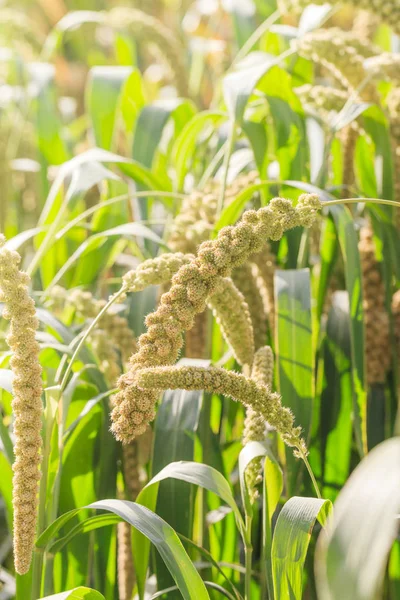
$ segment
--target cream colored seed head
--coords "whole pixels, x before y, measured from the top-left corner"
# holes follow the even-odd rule
[[[370,42],[373,38],[379,25],[379,23],[372,13],[364,10],[359,10],[355,15],[353,23],[352,32],[357,38],[366,42]]]
[[[273,427],[277,430],[286,444],[307,453],[304,441],[301,437],[301,428],[294,426],[294,416],[288,408],[282,406],[280,394],[271,392],[268,386],[258,383],[243,375],[215,367],[164,366],[143,369],[136,372],[135,381],[139,388],[159,390],[170,389],[203,390],[207,392],[221,394],[240,402],[245,406],[251,408]]]
[[[207,186],[204,192],[194,191],[183,201],[180,212],[176,217],[173,223],[168,241],[169,246],[176,251],[196,253],[200,244],[210,238],[212,232],[216,222],[218,202],[220,190],[220,186],[219,182],[211,182]],[[250,171],[252,172],[240,174],[226,189],[224,197],[224,206],[228,205],[244,190],[258,181],[259,181],[258,171]]]
[[[295,89],[296,94],[304,104],[321,111],[325,111],[326,113],[335,112],[339,112],[344,106],[349,96],[346,91],[328,86],[306,84]]]
[[[129,356],[136,351],[136,340],[132,331],[126,318],[110,310],[103,314],[99,320],[96,327],[89,336],[89,340],[92,344],[93,349],[100,361],[100,369],[105,375],[107,380],[110,384],[114,384],[121,373],[120,361],[124,364],[128,362]],[[86,319],[94,319],[106,305],[105,301],[94,298],[91,292],[77,288],[68,293],[65,289],[63,294],[57,290],[57,297],[64,297],[65,302],[68,297],[68,304],[74,307],[75,311],[79,317]]]
[[[272,384],[274,360],[272,349],[268,346],[264,346],[256,352],[252,366],[251,379],[257,383],[271,389]],[[261,441],[265,440],[266,434],[266,422],[264,416],[256,411],[252,407],[248,407],[246,411],[246,416],[243,437],[243,446],[252,441]],[[262,481],[262,462],[261,458],[255,458],[248,466],[245,474],[247,486],[252,504],[259,495],[255,487]]]
[[[395,86],[400,83],[400,55],[396,53],[384,52],[376,56],[369,58],[364,61],[364,65],[366,72],[370,74],[377,79],[381,79],[385,78],[392,82]]]
[[[123,276],[123,284],[128,292],[137,292],[142,290],[151,285],[157,285],[169,282],[174,274],[185,264],[188,264],[195,256],[191,254],[185,254],[180,251],[175,253],[167,253],[155,258],[146,260],[135,269],[128,272]]]
[[[271,335],[273,338],[275,325],[275,310],[274,287],[274,276],[276,269],[276,258],[272,251],[268,241],[261,252],[256,254],[251,257],[251,261],[254,266],[258,285],[264,305],[264,310],[268,317],[269,324]]]
[[[362,271],[363,306],[364,310],[365,338],[366,366],[366,375],[368,384],[384,383],[391,363],[389,321],[385,306],[385,291],[379,265],[376,256],[372,230],[369,225],[361,229],[359,247]]]
[[[171,289],[162,296],[157,310],[146,317],[147,332],[140,337],[138,351],[130,360],[130,369],[118,382],[119,391],[114,398],[115,404],[112,414],[112,430],[119,440],[127,443],[145,431],[148,423],[154,418],[157,393],[151,390],[143,390],[135,384],[135,378],[138,371],[147,367],[173,364],[177,358],[182,345],[182,332],[192,327],[196,314],[204,312],[208,297],[215,292],[219,278],[229,276],[233,269],[243,264],[251,254],[260,252],[267,239],[280,239],[285,230],[301,225],[308,227],[312,225],[321,206],[318,196],[314,194],[304,194],[299,197],[297,206],[293,207],[290,201],[275,197],[267,206],[256,211],[252,210],[244,212],[242,219],[237,225],[223,228],[216,239],[204,242],[200,247],[196,258],[187,265],[183,265],[173,277]]]
[[[349,91],[354,92],[363,81],[366,75],[364,64],[365,56],[373,56],[374,52],[368,54],[361,41],[356,42],[351,34],[346,35],[343,31],[335,28],[312,31],[293,43],[301,55],[324,67],[342,87]],[[360,92],[360,96],[366,101],[373,101],[378,99],[375,87],[371,84],[366,84]]]
[[[13,466],[13,500],[14,520],[13,527],[15,568],[18,574],[26,574],[30,567],[36,529],[38,496],[38,484],[40,477],[41,451],[42,442],[41,433],[43,407],[41,397],[42,392],[41,367],[39,361],[39,346],[35,339],[35,333],[38,327],[34,302],[29,296],[27,286],[30,280],[27,274],[19,270],[20,254],[5,247],[5,238],[0,233],[0,301],[4,303],[3,317],[10,321],[10,332],[6,340],[12,352],[11,367],[13,374],[13,396],[12,407],[14,418],[14,427],[15,443],[14,447],[15,459]]]
[[[242,293],[236,287],[230,278],[222,278],[219,283],[216,292],[208,299],[208,305],[212,310],[224,337],[232,349],[235,358],[239,364],[251,366],[254,355],[254,345],[253,328],[249,308]]]
[[[359,9],[365,10],[377,16],[382,21],[387,23],[393,30],[396,34],[400,34],[400,6],[397,0],[355,0],[341,1],[333,0],[329,3],[334,6],[343,4],[347,4]],[[308,0],[279,0],[280,10],[284,13],[299,13],[310,4]],[[325,0],[313,0],[313,3],[319,5],[325,4]]]
[[[251,319],[254,341],[254,346],[256,350],[266,343],[268,328],[268,317],[265,311],[263,298],[259,287],[256,273],[254,272],[250,263],[247,263],[234,270],[232,274],[232,278],[236,286],[240,291],[247,303]]]

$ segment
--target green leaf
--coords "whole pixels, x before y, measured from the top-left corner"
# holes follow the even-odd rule
[[[140,223],[127,223],[91,236],[84,242],[79,247],[71,256],[53,279],[49,287],[52,287],[61,280],[64,275],[78,260],[97,249],[111,237],[117,237],[117,240],[121,238],[128,238],[132,236],[137,236],[142,238],[149,239],[158,244],[166,246],[160,237],[147,227]],[[77,283],[82,283],[82,275],[79,270],[76,275]]]
[[[119,100],[123,86],[133,71],[132,67],[122,66],[96,66],[91,69],[88,76],[85,98],[88,113],[91,120],[95,144],[99,147],[110,150],[112,146]]]
[[[22,232],[9,239],[5,244],[5,248],[6,247],[11,250],[17,250],[26,242],[34,237],[39,233],[43,232],[43,227],[37,227],[35,228],[29,229]]]
[[[331,206],[330,210],[334,220],[344,263],[346,283],[346,287],[349,295],[351,327],[350,326],[351,342],[352,370],[354,409],[354,423],[357,445],[361,457],[367,452],[367,397],[365,385],[363,309],[362,298],[362,277],[357,235],[354,220],[348,209],[342,206]]]
[[[49,34],[45,42],[43,52],[44,56],[50,58],[53,52],[60,47],[65,32],[71,30],[75,30],[83,24],[90,23],[104,23],[104,15],[101,11],[79,10],[69,12],[58,21]]]
[[[64,548],[76,535],[88,533],[99,528],[117,524],[123,520],[119,516],[112,514],[101,514],[90,517],[79,523],[68,532],[64,537],[60,538],[48,547],[48,551],[54,554]]]
[[[171,390],[164,393],[163,399],[158,409],[154,430],[154,439],[152,467],[152,474],[156,474],[169,463],[179,460],[194,460],[195,440],[202,403],[202,392],[197,391]],[[175,480],[162,481],[159,487],[157,502],[157,514],[171,525],[177,532],[190,538],[192,537],[194,502],[193,489],[189,493],[185,483]],[[159,588],[168,587],[171,583],[171,578],[160,563],[157,567],[157,580]],[[198,364],[205,362],[209,365],[209,361],[194,361]]]
[[[284,405],[289,407],[294,413],[297,425],[301,425],[304,431],[304,436],[307,441],[310,433],[314,395],[314,363],[312,329],[311,312],[311,294],[309,269],[300,269],[296,270],[276,270],[274,279],[276,314],[276,355],[278,371],[278,384]],[[292,449],[287,449],[288,480],[289,494],[293,493],[299,483],[298,479],[301,467],[301,463],[293,457]]]
[[[12,492],[12,483],[13,473],[12,469],[11,464],[5,455],[1,450],[0,452],[0,470],[1,474],[0,481],[0,495],[4,502],[6,513],[7,523],[10,531],[12,531],[13,515]]]
[[[144,489],[167,478],[173,478],[200,486],[214,493],[222,499],[234,512],[238,527],[243,535],[244,529],[244,523],[238,507],[235,501],[229,484],[225,478],[215,469],[207,465],[188,461],[180,461],[169,464],[150,480]],[[142,492],[137,499],[140,500]]]
[[[96,502],[79,509],[75,509],[63,515],[53,522],[37,540],[36,546],[43,549],[59,530],[64,525],[81,511],[87,509],[104,510],[112,513],[129,523],[150,539],[160,553],[168,567],[185,600],[191,600],[195,598],[201,600],[210,600],[203,582],[186,552],[175,531],[157,515],[145,507],[133,502],[109,499]]]
[[[274,600],[272,568],[272,542],[273,520],[274,514],[276,510],[283,490],[283,473],[274,455],[269,451],[265,457],[264,464],[263,498],[262,531],[262,575],[263,589],[266,585],[270,600]]]
[[[339,598],[350,598],[354,600],[372,600],[383,595],[382,586],[388,555],[398,530],[398,515],[400,503],[400,438],[392,438],[375,447],[362,461],[355,470],[339,495],[334,507],[333,519],[328,525],[326,533],[320,535],[315,556],[316,562],[317,584],[320,597],[327,600],[335,600]]]
[[[324,305],[329,283],[337,257],[339,246],[335,226],[331,218],[326,218],[323,222],[319,247],[320,261],[320,267],[318,277],[317,304],[317,317],[316,324],[319,326],[324,307]]]
[[[232,121],[238,124],[242,122],[247,104],[255,88],[264,75],[274,66],[281,62],[282,58],[266,54],[257,62],[259,63],[252,66],[244,68],[236,72],[226,75],[223,80],[223,94],[228,113]]]
[[[180,99],[170,99],[168,100],[160,100],[143,108],[137,120],[133,144],[132,157],[147,168],[151,168],[156,151],[159,146],[165,128],[170,119],[172,119],[176,127],[180,128],[194,115],[194,107],[190,102]],[[180,112],[183,114],[183,124],[179,122]]]
[[[333,498],[337,495],[337,491],[345,482],[349,474],[352,445],[352,417],[351,347],[350,334],[350,321],[348,295],[346,292],[336,292],[333,297],[332,306],[329,312],[326,330],[326,337],[322,347],[323,369],[323,384],[321,395],[320,421],[317,427],[319,437],[321,441],[320,449],[322,464],[323,495]]]
[[[78,587],[68,591],[45,597],[41,600],[105,600],[104,596],[98,592],[90,588],[84,587]]]
[[[55,84],[55,69],[54,65],[43,62],[29,63],[29,72],[33,89],[35,89],[35,95],[33,106],[36,124],[36,131],[38,138],[38,143],[39,149],[48,164],[57,165],[64,163],[69,157],[69,153],[63,140],[60,134],[62,130],[61,121],[58,111]]]
[[[183,189],[185,178],[190,166],[190,158],[192,161],[196,151],[198,138],[202,132],[215,129],[227,118],[223,113],[210,111],[204,111],[194,115],[191,119],[183,128],[177,137],[173,145],[171,152],[172,159],[175,166],[176,173],[177,189],[179,190]]]
[[[272,546],[272,565],[275,597],[279,599],[302,600],[302,586],[304,566],[313,527],[317,518],[323,527],[332,508],[331,501],[322,499],[298,497],[294,496],[286,503],[279,515],[275,528]],[[337,596],[342,597],[352,598],[350,596]]]

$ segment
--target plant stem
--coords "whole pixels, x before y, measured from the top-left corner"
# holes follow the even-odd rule
[[[230,130],[225,153],[223,166],[222,168],[223,172],[220,192],[217,211],[217,217],[221,214],[223,207],[228,175],[230,159],[232,154],[235,143],[236,137],[236,126],[235,121],[232,120],[230,124]]]
[[[383,199],[371,198],[367,198],[354,198],[338,199],[327,201],[322,203],[322,207],[345,204],[351,204],[363,202],[366,203],[371,202],[377,204],[383,204],[388,205],[395,206],[400,208],[400,202]]]
[[[122,286],[120,290],[110,298],[106,305],[101,310],[85,332],[75,350],[72,356],[64,375],[60,385],[61,393],[63,392],[65,388],[74,362],[76,358],[84,344],[88,336],[94,328],[98,322],[104,314],[116,301],[120,296],[124,294],[126,290],[125,286]]]
[[[200,180],[198,184],[198,189],[203,189],[216,170],[219,163],[223,158],[229,141],[225,141],[222,145],[213,158],[205,170],[203,175]]]
[[[31,600],[36,600],[42,596],[41,590],[42,578],[43,565],[44,555],[42,549],[35,549],[33,554],[32,575]]]
[[[245,600],[251,600],[251,589],[252,567],[252,553],[253,551],[251,539],[251,532],[252,518],[250,515],[246,515],[245,520],[246,537],[245,546]]]
[[[322,497],[321,493],[320,492],[319,487],[306,455],[301,451],[303,450],[298,449],[299,454],[301,457],[307,469],[313,484],[317,497],[317,498],[321,499]]]
[[[256,29],[244,44],[235,57],[228,72],[229,72],[250,52],[253,47],[257,42],[269,29],[280,17],[280,11],[275,11]]]

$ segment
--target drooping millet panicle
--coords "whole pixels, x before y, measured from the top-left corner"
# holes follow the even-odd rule
[[[365,59],[376,54],[372,47],[369,52],[367,45],[356,39],[353,35],[336,28],[331,28],[312,31],[293,43],[303,57],[308,58],[328,71],[333,78],[348,92],[354,92],[367,76],[364,66]],[[378,96],[374,85],[366,83],[359,93],[360,98],[366,101],[378,101]]]
[[[395,85],[398,86],[400,82],[400,57],[399,53],[383,52],[378,55],[371,57],[364,61],[364,66],[367,72],[373,77],[380,79],[386,79]]]
[[[7,342],[12,352],[12,357],[10,363],[13,374],[13,394],[12,409],[14,417],[14,428],[15,442],[14,446],[15,460],[13,464],[13,499],[14,521],[13,525],[14,549],[14,559],[16,572],[21,575],[27,573],[30,567],[37,523],[38,493],[38,483],[40,478],[41,450],[42,443],[41,432],[43,407],[41,398],[42,390],[41,368],[39,360],[39,345],[34,337],[38,326],[34,301],[29,295],[27,286],[30,282],[29,275],[19,270],[20,254],[5,247],[5,238],[0,233],[0,301],[4,303],[3,317],[10,321],[10,332],[7,337]]]
[[[93,351],[99,362],[99,369],[104,375],[108,384],[114,386],[121,373],[121,370],[119,356],[116,346],[111,341],[105,330],[95,328],[90,334],[89,338]]]
[[[232,273],[232,279],[237,287],[243,295],[248,306],[253,328],[254,342],[255,350],[265,345],[267,339],[268,327],[268,317],[264,307],[264,302],[257,279],[257,275],[253,271],[251,263],[246,263],[235,269]]]
[[[352,32],[358,39],[369,42],[373,39],[379,24],[374,16],[371,12],[365,10],[361,10],[356,13],[353,23]]]
[[[135,377],[138,371],[147,367],[173,364],[177,358],[182,345],[182,332],[191,328],[196,314],[204,312],[208,297],[215,291],[219,278],[229,276],[233,269],[245,263],[248,257],[260,251],[268,239],[279,240],[286,230],[299,226],[311,226],[321,205],[318,197],[314,194],[302,194],[295,208],[289,200],[277,198],[270,201],[269,205],[256,211],[252,210],[246,211],[237,225],[223,228],[214,240],[204,242],[200,247],[196,257],[188,264],[183,266],[173,277],[171,289],[162,296],[157,310],[146,317],[148,331],[139,338],[138,352],[130,358],[130,370],[121,377],[118,383],[119,391],[114,398],[115,404],[112,414],[112,430],[117,438],[125,444],[144,432],[148,423],[155,417],[155,405],[159,394],[151,390],[143,390],[135,384]]]
[[[192,254],[185,254],[181,252],[167,253],[155,258],[149,259],[141,263],[134,269],[126,273],[123,277],[123,283],[126,288],[127,292],[136,292],[141,291],[151,285],[159,285],[170,281],[175,273],[184,265],[189,263],[195,256]]]
[[[185,333],[185,340],[184,349],[185,357],[190,358],[196,358],[203,359],[207,357],[208,326],[209,325],[208,316],[208,311],[206,311],[195,316],[193,327]]]
[[[113,27],[120,30],[129,30],[139,41],[150,42],[159,48],[173,75],[177,90],[179,95],[185,97],[188,93],[187,69],[185,63],[185,57],[187,53],[177,37],[160,21],[156,18],[139,10],[129,7],[115,7],[108,11],[107,18],[107,23]]]
[[[180,212],[173,221],[168,241],[169,247],[174,250],[186,253],[196,253],[200,244],[210,238],[212,232],[216,222],[220,188],[220,182],[209,182],[203,192],[197,190],[193,192],[183,201]],[[259,176],[257,171],[251,171],[248,173],[242,173],[226,188],[224,200],[224,206],[229,205],[236,197],[240,193],[252,185],[259,181]]]
[[[210,393],[222,394],[242,403],[245,407],[250,407],[264,418],[271,426],[275,428],[288,446],[302,450],[307,454],[305,444],[301,437],[301,427],[294,427],[294,416],[288,408],[282,406],[280,394],[270,390],[265,384],[258,383],[243,375],[220,368],[212,367],[175,366],[169,366],[151,367],[136,371],[133,380],[139,388],[149,390],[175,389],[198,390],[203,390]]]
[[[344,106],[349,97],[348,92],[342,89],[338,89],[330,86],[305,84],[295,89],[296,94],[301,100],[302,104],[318,111],[325,115],[329,115],[332,112],[338,113]]]
[[[359,9],[366,10],[377,16],[380,20],[387,23],[393,30],[396,34],[400,34],[400,6],[397,0],[339,0],[331,0],[330,2],[333,6],[347,4]],[[279,0],[280,10],[284,13],[299,13],[309,5],[309,0]],[[325,4],[325,0],[313,0],[313,3],[319,5]]]
[[[252,322],[248,306],[243,295],[236,287],[230,278],[221,278],[218,285],[217,289],[207,302],[209,307],[211,308],[222,333],[232,350],[235,358],[240,365],[246,365],[250,368],[253,362],[254,354],[254,339]]]
[[[177,252],[190,253],[196,253],[200,244],[209,238],[212,232],[215,222],[218,203],[218,197],[216,193],[212,192],[201,192],[196,190],[184,199],[180,211],[173,221],[168,239],[168,244],[171,249]]]
[[[91,332],[89,338],[94,352],[100,362],[100,369],[104,374],[108,382],[113,385],[120,374],[121,364],[126,364],[130,356],[136,349],[136,340],[126,318],[112,311],[108,311],[100,318],[95,329]],[[106,305],[106,301],[97,299],[89,292],[77,288],[68,293],[65,289],[63,295],[59,289],[52,288],[51,293],[51,301],[53,297],[53,293],[55,289],[55,301],[59,304],[63,296],[69,307],[73,307],[78,316],[85,319],[94,319]]]
[[[251,379],[257,383],[265,386],[270,389],[272,385],[274,360],[272,349],[268,346],[264,346],[257,351],[255,355],[251,373]],[[252,441],[261,441],[265,440],[266,434],[266,422],[264,416],[251,407],[246,408],[246,415],[243,436],[243,446]],[[256,487],[262,480],[261,457],[253,460],[247,468],[245,474],[247,486],[251,501],[254,502],[258,495]]]
[[[365,335],[366,369],[366,378],[369,385],[384,383],[390,366],[391,360],[389,337],[389,320],[385,305],[385,291],[379,266],[375,253],[375,247],[373,239],[373,232],[370,226],[366,226],[361,229],[360,234],[359,248],[362,271],[362,281]]]
[[[219,196],[220,184],[210,182],[204,192],[194,191],[183,202],[180,211],[173,222],[168,241],[169,246],[176,251],[195,253],[202,242],[210,238],[216,221]],[[195,358],[204,358],[207,353],[207,347],[208,316],[207,311],[196,316],[193,328],[186,332],[185,339],[185,356]],[[240,192],[247,188],[258,180],[258,174],[255,170],[251,172],[239,175],[226,189],[224,204],[228,205]]]
[[[172,226],[168,240],[169,247],[174,250],[189,253],[195,253],[202,242],[209,238],[213,229],[217,207],[218,199],[216,195],[212,193],[202,193],[198,191],[193,191],[182,203],[181,210],[173,221]],[[186,332],[185,339],[185,356],[191,358],[205,358],[207,351],[208,314],[205,312],[197,315],[192,329]]]
[[[299,52],[304,56],[311,59],[316,63],[320,64],[330,72],[349,93],[354,93],[357,88],[360,99],[370,102],[379,103],[379,98],[375,86],[371,83],[364,83],[363,88],[358,88],[364,81],[367,75],[365,68],[365,58],[375,57],[375,49],[366,42],[359,40],[350,32],[345,32],[336,28],[313,31],[305,35],[298,43]],[[354,164],[354,155],[359,132],[353,125],[349,125],[340,131],[343,153],[343,197],[347,196],[355,181]]]
[[[272,339],[274,335],[275,325],[275,307],[274,284],[274,276],[276,269],[276,258],[268,241],[261,252],[255,254],[251,257],[251,261],[255,267],[255,271],[257,278],[257,282],[264,305],[264,310],[267,315]]]
[[[133,560],[131,542],[131,526],[123,520],[118,526],[118,587],[120,600],[130,600],[132,596],[135,580],[134,564]],[[128,444],[124,445],[122,449],[122,460],[124,481],[125,481],[126,498],[134,502],[141,489],[138,454],[138,444],[136,440]]]

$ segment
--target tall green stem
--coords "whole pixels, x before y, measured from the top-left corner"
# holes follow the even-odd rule
[[[219,216],[221,213],[223,208],[229,168],[230,159],[233,151],[236,139],[236,125],[233,120],[230,124],[230,130],[222,169],[223,173],[221,186],[218,204],[217,215]]]
[[[315,477],[308,460],[306,456],[301,449],[298,449],[299,454],[305,465],[309,474],[315,490],[317,497],[317,498],[321,499],[322,497],[318,484]]]
[[[251,535],[252,517],[247,514],[245,518],[246,539],[245,544],[245,600],[251,600],[251,591],[252,569],[252,555],[253,549],[251,539]]]

